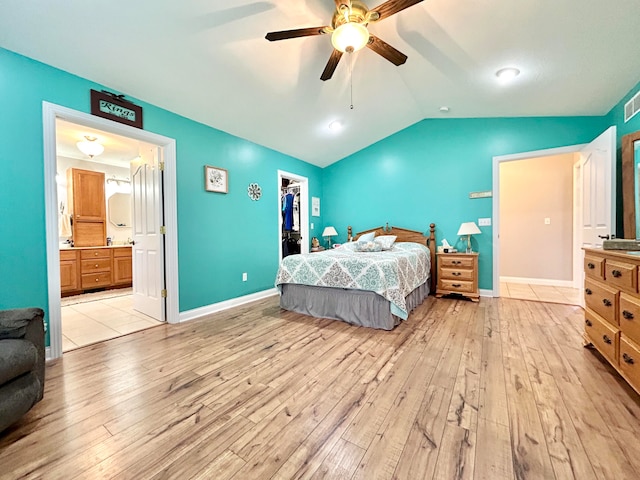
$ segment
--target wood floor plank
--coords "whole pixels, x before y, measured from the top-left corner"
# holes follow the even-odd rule
[[[640,398],[596,352],[582,348],[583,313],[579,307],[519,300],[482,298],[479,303],[449,298],[429,298],[392,331],[365,329],[326,319],[316,319],[280,309],[276,296],[178,325],[165,325],[72,351],[46,365],[45,398],[19,421],[0,434],[0,479],[32,478],[61,479],[85,478],[152,479],[194,478],[242,480],[343,479],[445,480],[464,477],[478,480],[529,479],[640,479]]]

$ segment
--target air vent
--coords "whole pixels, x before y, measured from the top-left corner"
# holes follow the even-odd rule
[[[625,123],[629,121],[633,116],[640,112],[640,90],[634,97],[625,104],[624,111],[624,119]]]

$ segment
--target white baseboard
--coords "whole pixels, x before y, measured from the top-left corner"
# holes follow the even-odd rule
[[[45,361],[49,361],[52,360],[51,352],[51,348],[52,347],[49,346],[45,347]]]
[[[479,293],[481,297],[493,297],[493,290],[479,289]]]
[[[500,276],[500,282],[505,283],[527,284],[549,286],[567,287],[572,288],[574,287],[573,281],[569,280],[560,280],[542,279],[519,277],[512,277]]]
[[[186,311],[179,313],[179,322],[184,322],[229,309],[238,306],[275,295],[279,293],[278,289],[274,288],[235,298],[209,305]]]

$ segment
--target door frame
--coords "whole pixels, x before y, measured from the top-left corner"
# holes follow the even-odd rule
[[[533,160],[539,158],[574,153],[578,153],[588,144],[579,144],[569,146],[503,155],[493,157],[493,201],[492,210],[493,264],[493,286],[492,297],[500,297],[500,240],[499,236],[500,228],[500,220],[499,216],[500,208],[500,183],[499,181],[500,165],[504,162],[520,160]],[[573,251],[574,274],[573,283],[575,287],[577,280],[575,276],[576,251],[580,251],[576,246],[576,233],[574,228],[573,241],[574,246]],[[580,218],[581,213],[575,204],[573,215],[574,220],[573,225],[575,225],[575,219]],[[574,192],[576,187],[574,183]]]
[[[163,186],[163,201],[165,225],[167,232],[165,236],[165,287],[167,291],[166,306],[166,319],[168,323],[179,323],[177,228],[176,141],[170,138],[48,102],[43,101],[43,130],[46,248],[48,287],[48,297],[50,346],[47,353],[47,358],[57,358],[62,356],[62,335],[60,281],[60,262],[58,230],[56,172],[57,165],[56,150],[56,119],[60,119],[80,125],[152,144],[162,149],[165,164]]]
[[[277,170],[277,184],[278,220],[278,243],[279,261],[282,261],[282,243],[283,239],[282,232],[282,216],[280,212],[282,208],[281,199],[281,187],[283,178],[292,179],[300,183],[300,210],[301,214],[300,223],[300,229],[302,242],[301,247],[301,253],[309,253],[310,238],[309,237],[309,197],[308,178],[303,176],[281,170]]]

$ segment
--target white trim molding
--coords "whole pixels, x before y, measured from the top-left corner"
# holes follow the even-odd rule
[[[482,297],[487,297],[491,298],[494,297],[493,290],[481,289],[479,289],[479,295]]]
[[[526,284],[548,286],[564,287],[568,287],[573,288],[574,284],[572,280],[560,280],[544,279],[536,278],[516,277],[500,276],[500,282],[505,283]]]
[[[208,315],[226,310],[249,303],[280,294],[277,288],[270,289],[227,300],[213,304],[182,312],[179,315],[179,321],[184,322],[196,319]]]
[[[56,154],[56,119],[62,119],[77,124],[134,139],[158,146],[163,150],[163,158],[165,163],[164,178],[164,214],[167,231],[165,238],[165,272],[167,295],[166,317],[167,323],[178,323],[179,319],[178,253],[177,244],[177,230],[176,143],[174,139],[58,105],[43,101],[43,132],[46,244],[48,280],[48,297],[50,346],[48,358],[54,359],[62,356],[62,335],[60,285],[60,273],[56,176],[57,159]]]

